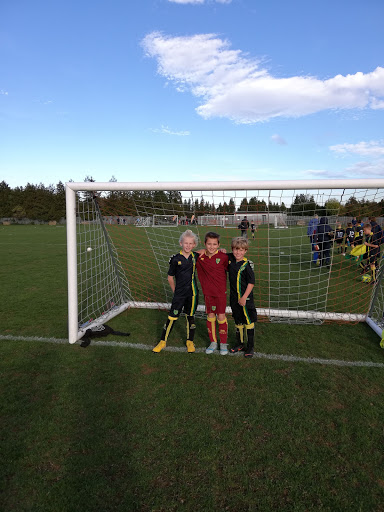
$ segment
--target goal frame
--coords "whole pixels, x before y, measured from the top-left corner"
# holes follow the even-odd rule
[[[78,292],[77,271],[76,192],[141,191],[229,191],[252,190],[262,191],[269,190],[305,190],[320,189],[324,190],[339,189],[377,189],[384,188],[384,179],[336,179],[332,180],[311,180],[253,181],[221,182],[215,181],[197,182],[66,182],[66,211],[67,233],[67,264],[68,286],[68,337],[69,343],[73,344],[83,336],[86,328],[78,328]],[[354,315],[354,321],[365,321],[380,337],[384,331],[369,317],[369,313],[364,315]],[[323,320],[343,320],[343,314],[312,312],[307,311],[315,318]],[[121,306],[117,307],[101,319],[104,323],[128,308],[132,305],[128,302]],[[289,315],[290,311],[285,312],[279,310],[279,316]],[[274,311],[266,310],[267,316],[273,317]],[[258,309],[259,315],[265,312]],[[151,309],[151,304],[144,306]]]

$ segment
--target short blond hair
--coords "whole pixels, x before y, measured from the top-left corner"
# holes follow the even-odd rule
[[[231,246],[232,249],[237,248],[248,250],[249,247],[248,240],[243,237],[236,237],[232,239]]]
[[[180,243],[182,243],[184,239],[184,238],[189,237],[193,239],[196,245],[198,244],[198,238],[196,234],[192,231],[189,229],[188,229],[180,235],[179,242]]]

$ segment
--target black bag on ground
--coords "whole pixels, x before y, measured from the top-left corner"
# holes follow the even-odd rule
[[[105,337],[111,334],[122,336],[129,336],[131,333],[125,333],[118,331],[116,331],[112,328],[106,324],[102,324],[89,329],[87,329],[82,339],[80,346],[84,348],[88,347],[91,342],[91,338],[100,338]]]

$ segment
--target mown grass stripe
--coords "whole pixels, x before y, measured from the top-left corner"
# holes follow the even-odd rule
[[[255,352],[254,357],[261,359],[277,360],[287,362],[302,362],[312,364],[316,364],[338,366],[363,367],[367,367],[384,368],[384,363],[380,363],[368,361],[349,361],[332,359],[312,358],[307,358],[290,355],[278,354],[270,354]],[[0,340],[9,341],[34,341],[46,343],[68,344],[68,339],[33,337],[24,337],[5,335],[0,335]],[[111,340],[109,341],[92,341],[92,346],[113,346],[125,348],[130,348],[142,350],[152,350],[152,346],[138,343],[128,343]],[[186,348],[182,347],[165,347],[164,352],[186,352]],[[197,348],[195,353],[205,353],[205,349],[201,348]],[[242,356],[241,352],[236,354],[227,354],[231,357],[235,356],[237,357]],[[213,355],[220,355],[219,350]]]

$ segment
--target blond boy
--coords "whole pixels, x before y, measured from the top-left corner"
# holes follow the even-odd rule
[[[166,346],[167,341],[175,322],[179,317],[183,310],[187,320],[187,337],[186,346],[189,353],[195,352],[194,340],[195,328],[195,320],[194,316],[198,302],[198,291],[196,276],[196,262],[199,254],[193,251],[197,244],[197,235],[190,230],[187,230],[180,235],[179,243],[182,249],[176,254],[172,256],[169,261],[168,282],[174,295],[166,323],[164,326],[160,342],[154,347],[153,352],[158,353]]]

